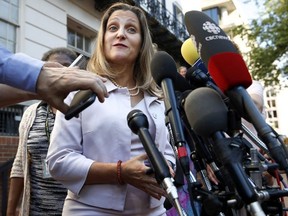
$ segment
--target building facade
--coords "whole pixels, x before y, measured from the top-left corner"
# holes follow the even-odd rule
[[[5,47],[12,52],[22,52],[40,60],[43,53],[54,47],[69,47],[79,54],[81,53],[89,58],[94,47],[94,45],[100,25],[100,20],[105,8],[117,0],[22,0],[0,0],[0,45]],[[157,46],[161,50],[167,51],[174,58],[178,65],[187,65],[181,55],[180,49],[182,44],[189,36],[184,24],[183,18],[186,11],[193,10],[201,10],[211,17],[226,33],[226,34],[238,44],[243,54],[247,49],[244,42],[240,38],[233,35],[231,29],[236,26],[245,23],[235,0],[131,0],[127,0],[123,2],[139,6],[146,12],[152,36],[153,41]],[[18,128],[23,112],[27,106],[36,101],[28,101],[22,103],[0,109],[0,174],[1,178],[0,187],[0,191],[2,215],[5,215],[5,197],[7,194],[7,190],[9,171],[18,146]],[[286,94],[271,92],[266,94],[266,101],[270,108],[269,113],[273,113],[268,119],[269,123],[280,130],[282,134],[287,134],[287,124],[288,118],[286,114],[285,103],[288,94],[286,89]]]
[[[280,135],[286,140],[286,144],[288,144],[288,123],[287,125],[288,119],[287,104],[288,92],[287,77],[282,77],[279,86],[272,86],[266,87],[265,92],[265,104],[267,121],[275,130]]]

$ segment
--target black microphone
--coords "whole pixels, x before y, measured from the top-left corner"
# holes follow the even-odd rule
[[[149,129],[149,124],[146,116],[142,111],[135,109],[130,112],[127,116],[128,125],[132,132],[138,135],[148,156],[149,159],[154,170],[156,179],[159,184],[161,184],[164,179],[167,178],[171,178],[171,176],[168,165],[167,164],[164,157],[160,151],[159,151],[154,142],[149,132],[148,127]]]
[[[185,77],[188,82],[191,85],[189,86],[204,87],[208,87],[213,89],[217,91],[217,93],[221,96],[223,100],[227,103],[229,102],[229,98],[226,96],[216,84],[210,75],[204,72],[200,69],[195,67],[196,66],[193,66],[189,68],[188,69]]]
[[[231,177],[237,191],[245,203],[251,205],[254,210],[261,208],[257,200],[257,195],[242,166],[242,151],[236,139],[228,137],[223,133],[227,130],[228,124],[228,109],[218,93],[214,90],[206,87],[202,87],[193,91],[187,96],[184,107],[190,125],[195,131],[195,132],[204,137],[212,137],[214,142],[213,147],[214,152],[219,158],[224,167]]]
[[[174,90],[174,84],[180,88],[181,86],[185,86],[185,82],[188,89],[190,88],[185,79],[177,71],[176,64],[173,58],[167,53],[163,51],[159,51],[155,53],[151,62],[151,70],[153,78],[158,85],[162,88],[164,95],[164,101],[165,107],[173,134],[174,143],[177,148],[179,161],[186,177],[190,176],[188,179],[189,183],[193,181],[191,176],[189,164],[189,160],[185,144],[186,142],[184,135],[180,116],[177,105],[176,96]]]
[[[177,190],[173,183],[169,168],[163,155],[156,146],[148,129],[149,125],[148,120],[145,114],[140,110],[136,109],[128,112],[127,119],[128,125],[132,132],[138,135],[148,156],[150,162],[154,170],[156,180],[166,191],[169,199],[174,205],[181,215],[184,213],[179,203]]]
[[[223,30],[208,16],[204,13],[199,11],[190,11],[185,14],[185,24],[188,31],[190,35],[191,39],[196,46],[196,48],[201,58],[208,69],[211,76],[220,89],[224,92],[230,88],[231,86],[240,85],[244,86],[246,88],[252,84],[252,80],[245,63],[242,57],[239,53],[235,46],[230,40]],[[233,73],[233,76],[230,74]]]
[[[219,88],[229,97],[231,104],[239,113],[243,118],[252,123],[256,130],[259,137],[267,146],[272,157],[286,173],[288,176],[288,155],[285,148],[281,144],[273,132],[270,126],[267,124],[245,88],[251,85],[252,80],[247,67],[242,57],[238,52],[235,46],[229,39],[225,33],[212,19],[202,12],[196,11],[190,11],[185,14],[185,23],[192,40],[195,41],[196,47],[200,54],[201,58],[208,68],[209,72]]]

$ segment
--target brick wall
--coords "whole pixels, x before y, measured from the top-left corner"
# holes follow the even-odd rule
[[[16,153],[18,145],[18,142],[19,138],[15,136],[0,136],[0,164],[4,163],[8,160],[14,157]]]

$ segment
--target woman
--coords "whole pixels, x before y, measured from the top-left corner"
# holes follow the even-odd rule
[[[80,113],[79,117],[66,121],[63,114],[58,111],[47,158],[48,166],[53,177],[63,183],[69,190],[64,204],[63,215],[153,215],[165,215],[166,210],[163,206],[165,192],[156,181],[153,174],[148,174],[150,169],[144,162],[148,159],[138,136],[132,133],[127,124],[127,114],[134,109],[139,109],[147,116],[149,123],[149,130],[158,148],[169,162],[175,163],[175,157],[168,140],[168,133],[165,125],[164,102],[160,100],[161,94],[152,78],[150,70],[150,63],[153,53],[152,43],[145,15],[139,8],[121,3],[116,3],[109,8],[103,16],[95,51],[88,64],[88,69],[107,79],[105,85],[109,96],[102,104],[97,101]],[[70,94],[66,102],[70,103],[74,94]]]

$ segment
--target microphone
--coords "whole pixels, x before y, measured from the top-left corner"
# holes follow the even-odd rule
[[[154,170],[156,179],[159,184],[161,184],[164,178],[171,178],[171,174],[170,173],[169,168],[165,160],[163,155],[160,152],[156,146],[150,134],[148,129],[149,125],[146,115],[141,111],[136,109],[137,110],[133,110],[127,115],[127,119],[128,125],[132,132],[138,135],[148,156]]]
[[[189,176],[190,174],[189,160],[186,149],[185,144],[186,143],[183,130],[180,116],[177,105],[176,98],[174,90],[174,83],[179,89],[179,85],[186,83],[190,87],[187,83],[184,77],[181,76],[177,71],[176,64],[173,58],[167,53],[163,51],[159,51],[155,53],[151,62],[151,70],[153,78],[158,85],[162,88],[164,95],[164,101],[166,112],[166,116],[167,114],[169,120],[173,135],[174,143],[176,145],[178,152],[178,157],[185,176]],[[192,178],[188,178],[189,182],[192,182]]]
[[[196,46],[193,43],[192,39],[190,38],[189,38],[182,44],[181,49],[181,53],[186,62],[192,65],[187,71],[185,78],[191,86],[202,87],[206,86],[207,87],[213,88],[215,90],[220,94],[223,99],[227,101],[228,99],[222,92],[220,88],[216,85],[214,81],[210,75],[204,63],[199,56],[197,52]]]
[[[240,114],[244,118],[253,124],[260,138],[267,146],[272,157],[286,173],[288,176],[288,155],[286,151],[274,134],[270,126],[267,124],[248,93],[245,88],[251,85],[252,81],[250,74],[242,57],[238,52],[236,48],[221,28],[210,18],[204,13],[197,11],[190,11],[185,14],[185,23],[192,40],[196,45],[198,51],[203,61],[208,68],[209,72],[219,88],[229,97],[231,103]]]
[[[153,78],[157,85],[161,87],[161,81],[165,79],[171,79],[172,82],[173,80],[173,86],[174,90],[181,92],[185,92],[183,91],[194,89],[187,83],[186,79],[177,72],[176,64],[173,58],[167,53],[163,51],[159,51],[154,54],[154,55],[151,62],[151,70]]]
[[[196,69],[197,68],[204,72],[204,73],[208,74],[208,71],[205,65],[199,56],[199,55],[197,52],[196,46],[194,45],[192,40],[190,39],[192,38],[187,38],[183,43],[181,47],[181,54],[185,61],[189,64]]]
[[[251,85],[252,81],[249,73],[245,63],[242,57],[238,52],[236,48],[222,29],[209,17],[205,13],[198,11],[190,11],[185,14],[185,23],[188,31],[190,35],[191,39],[195,45],[200,57],[203,61],[213,79],[221,90],[224,92],[232,86],[241,85],[246,88]],[[233,76],[230,75],[233,71]]]
[[[215,83],[209,74],[208,72],[207,74],[200,69],[193,66],[194,67],[191,67],[187,70],[186,77],[185,77],[188,82],[191,86],[202,87],[208,87],[213,89],[217,91],[225,102],[228,103],[229,101],[229,99],[221,90]]]
[[[229,173],[233,181],[234,186],[244,202],[250,206],[252,210],[250,211],[262,212],[260,204],[257,201],[257,195],[246,174],[242,166],[242,154],[240,144],[237,139],[227,137],[222,133],[227,130],[228,124],[228,109],[218,93],[214,90],[206,87],[202,87],[191,92],[187,97],[184,105],[184,109],[191,127],[195,130],[195,132],[204,137],[212,137],[214,144],[213,148],[227,172]],[[265,215],[264,213],[258,215]]]
[[[191,127],[195,132],[197,134],[204,137],[210,137],[214,133],[218,131],[224,131],[224,132],[228,130],[228,109],[218,93],[214,90],[206,87],[202,87],[197,89],[196,89],[189,94],[186,98],[184,105],[184,109],[189,123]]]
[[[178,193],[176,188],[173,183],[169,168],[163,155],[156,146],[148,129],[149,125],[148,120],[145,114],[140,110],[136,109],[128,112],[127,119],[128,125],[132,132],[138,135],[148,156],[150,162],[154,170],[156,180],[166,191],[168,195],[169,200],[175,205],[176,209],[182,213],[184,213],[180,206],[178,199]]]

